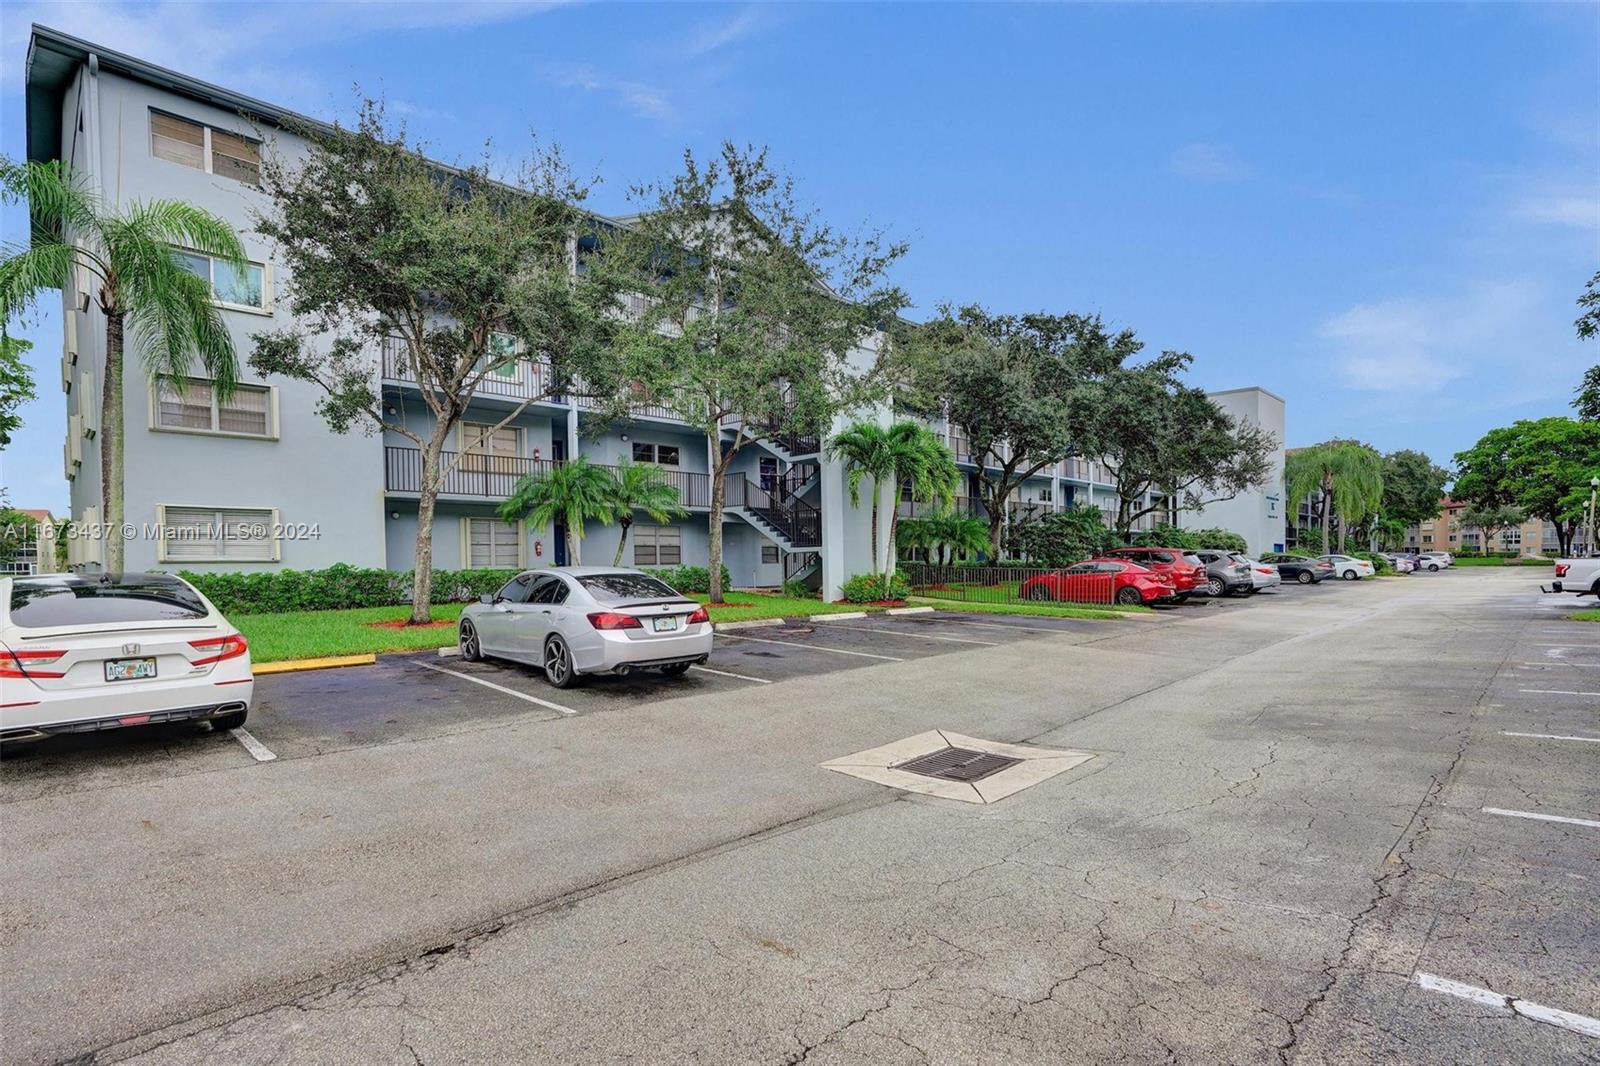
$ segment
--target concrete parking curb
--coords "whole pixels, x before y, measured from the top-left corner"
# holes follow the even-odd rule
[[[781,618],[761,619],[720,622],[713,623],[713,629],[718,632],[779,625],[783,624],[785,620]]]
[[[460,649],[458,645],[441,646],[437,650],[438,656],[444,658],[459,657],[460,653]]]
[[[933,613],[935,608],[931,606],[920,606],[916,607],[889,608],[884,612],[889,615],[903,615]]]
[[[370,654],[330,657],[272,662],[252,665],[252,672],[254,676],[375,664],[377,655]]]
[[[867,614],[864,610],[854,612],[847,612],[827,613],[808,616],[808,620],[812,622],[866,619]]]

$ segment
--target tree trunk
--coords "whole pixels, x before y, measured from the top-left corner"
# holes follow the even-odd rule
[[[1342,555],[1346,549],[1346,524],[1342,517],[1339,524],[1338,541],[1338,550]]]
[[[1331,488],[1325,478],[1323,486],[1321,505],[1321,536],[1322,554],[1329,554],[1329,525],[1332,519],[1331,496]]]
[[[424,625],[431,622],[433,524],[435,508],[441,480],[441,454],[448,435],[448,422],[440,420],[434,433],[422,447],[418,508],[418,521],[414,552],[412,606],[408,625]],[[462,560],[464,570],[471,564],[469,558]]]
[[[721,572],[722,566],[722,532],[723,514],[726,498],[726,486],[727,460],[723,459],[716,464],[711,475],[711,503],[708,521],[708,587],[710,602],[723,603],[725,591],[722,586]]]
[[[125,518],[124,465],[124,314],[112,311],[106,317],[106,349],[99,435],[100,440],[102,496],[102,527],[99,532],[103,539],[105,572],[119,574],[124,570],[125,546],[122,529]]]
[[[568,565],[575,566],[581,565],[581,542],[582,538],[578,536],[576,530],[580,528],[579,524],[568,521],[563,524],[567,545],[567,552],[569,561]]]
[[[613,566],[621,566],[632,521],[631,516],[620,516],[618,520],[620,531],[618,544],[613,561]]]

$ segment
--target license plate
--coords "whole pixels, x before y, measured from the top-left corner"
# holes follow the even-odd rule
[[[660,617],[653,619],[653,627],[656,632],[667,632],[679,630],[680,621],[678,617],[674,616]]]
[[[145,678],[152,678],[156,676],[156,658],[141,658],[139,659],[111,660],[104,663],[105,680],[111,682]]]

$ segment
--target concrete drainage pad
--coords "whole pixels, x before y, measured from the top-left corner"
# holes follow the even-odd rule
[[[978,739],[945,730],[932,730],[888,744],[821,763],[821,768],[911,792],[979,804],[996,802],[1095,758],[1093,753],[1009,744]]]

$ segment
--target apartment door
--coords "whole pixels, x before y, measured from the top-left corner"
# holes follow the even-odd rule
[[[497,429],[491,424],[463,422],[461,426],[462,455],[459,470],[463,478],[461,492],[493,498],[505,498],[511,494],[520,475],[521,431],[516,427],[502,427]]]

